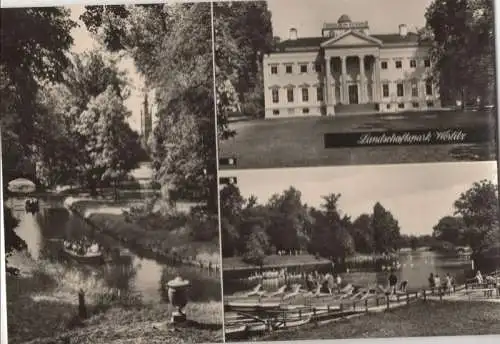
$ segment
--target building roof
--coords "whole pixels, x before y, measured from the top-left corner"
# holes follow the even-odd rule
[[[348,23],[352,22],[349,16],[345,14],[344,14],[339,17],[338,22],[339,24],[344,23]]]
[[[319,50],[320,44],[332,38],[333,37],[306,37],[283,41],[277,45],[277,51],[281,51],[285,50],[289,48],[318,48]],[[370,36],[379,40],[383,42],[383,44],[413,43],[419,43],[419,37],[417,33],[409,32],[404,38],[397,33],[393,34],[374,34]]]

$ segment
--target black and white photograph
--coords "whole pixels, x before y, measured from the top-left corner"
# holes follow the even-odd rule
[[[0,37],[2,46],[0,63],[3,200],[6,258],[6,290],[8,343],[182,343],[223,342],[223,308],[221,290],[221,278],[213,59],[212,6],[209,2],[167,4],[47,7],[1,9]]]
[[[455,163],[398,164],[248,170],[222,171],[220,175],[233,180],[220,188],[223,263],[224,325],[226,341],[271,341],[395,337],[500,335],[500,231],[498,225],[499,206],[496,162],[461,162]]]
[[[410,1],[384,0],[269,0],[261,1],[218,3],[214,9],[215,42],[217,71],[216,87],[225,90],[225,96],[219,100],[218,119],[225,129],[219,143],[219,158],[232,160],[232,164],[221,164],[220,169],[235,168],[244,169],[398,163],[410,163],[496,160],[497,126],[493,0],[414,0]]]

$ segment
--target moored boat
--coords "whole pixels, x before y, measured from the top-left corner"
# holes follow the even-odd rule
[[[62,252],[69,258],[83,264],[100,264],[104,263],[104,257],[103,253],[98,244],[93,244],[87,248],[76,245],[65,241],[63,245]]]

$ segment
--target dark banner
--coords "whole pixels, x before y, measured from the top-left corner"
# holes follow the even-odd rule
[[[468,144],[483,143],[491,141],[490,132],[487,128],[464,129],[432,129],[410,130],[405,130],[377,132],[370,132],[328,133],[324,135],[324,140],[325,148],[342,148],[353,147],[376,146],[391,146],[414,145],[428,145],[451,144]]]

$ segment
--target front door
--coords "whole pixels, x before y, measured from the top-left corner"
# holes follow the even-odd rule
[[[348,88],[349,100],[349,104],[358,104],[358,86],[356,85],[349,85]]]

